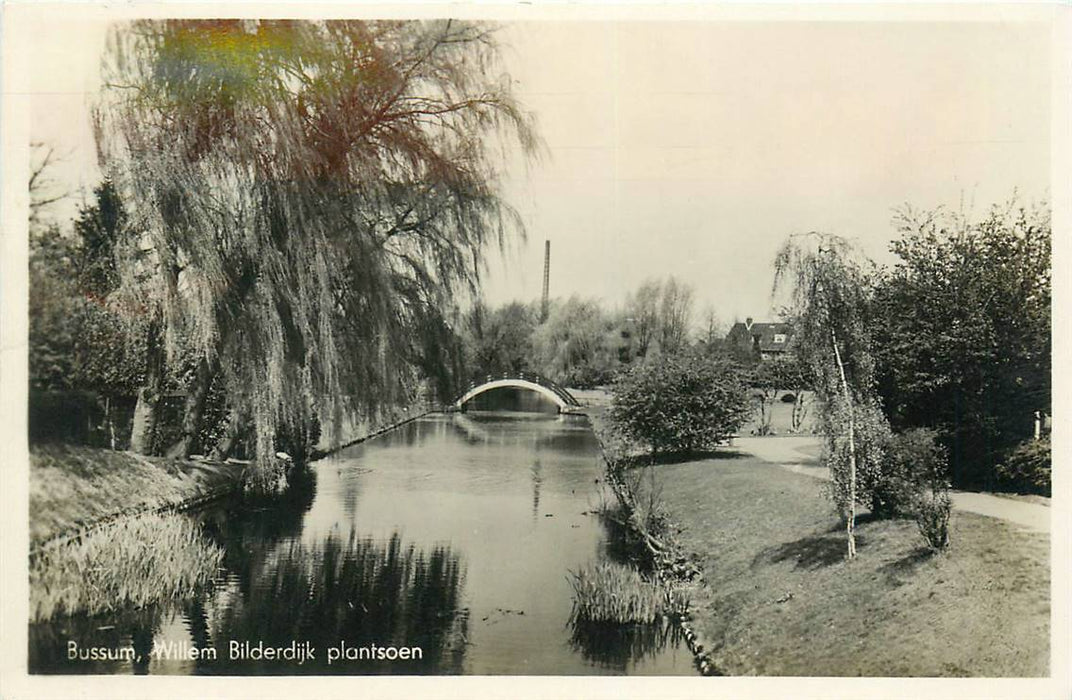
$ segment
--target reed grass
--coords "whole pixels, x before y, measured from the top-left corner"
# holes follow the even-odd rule
[[[63,544],[45,549],[30,559],[30,607],[32,621],[42,621],[56,616],[80,613],[96,614],[124,607],[139,607],[188,597],[212,580],[222,564],[223,549],[203,536],[200,526],[187,517],[176,514],[147,514],[118,522]]]
[[[648,624],[683,613],[688,608],[688,600],[682,591],[676,588],[665,589],[659,582],[645,579],[637,569],[606,562],[601,562],[571,573],[570,580],[574,593],[572,617],[575,622],[630,624]]]

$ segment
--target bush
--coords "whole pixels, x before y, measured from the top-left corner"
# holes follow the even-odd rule
[[[949,546],[949,524],[951,509],[951,500],[947,489],[943,487],[938,487],[922,493],[915,498],[915,519],[921,535],[925,538],[930,548],[935,551],[940,551]]]
[[[914,518],[920,533],[934,552],[944,550],[949,544],[949,524],[952,504],[949,492],[947,452],[937,439],[937,432],[919,427],[891,436],[885,461],[886,472],[871,493],[874,512],[881,517],[906,515]]]
[[[1050,438],[1046,438],[1025,442],[1016,447],[1001,464],[997,465],[996,473],[1000,486],[1021,493],[1030,493],[1051,496],[1052,455]]]
[[[947,477],[947,462],[945,449],[937,440],[937,434],[932,430],[922,428],[909,430],[891,436],[887,446],[881,472],[869,487],[871,511],[878,517],[891,517],[914,514],[917,499],[924,490],[944,485]]]
[[[569,369],[562,378],[563,382],[568,386],[580,389],[588,389],[605,384],[612,378],[612,372],[585,361]]]
[[[612,427],[623,436],[649,446],[652,452],[685,452],[712,448],[736,432],[747,414],[747,388],[736,367],[726,359],[707,357],[697,354],[664,356],[635,366],[620,376],[613,388],[614,398],[608,414]]]

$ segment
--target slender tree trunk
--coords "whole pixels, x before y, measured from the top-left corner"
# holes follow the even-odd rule
[[[795,399],[792,412],[792,426],[793,432],[798,432],[802,430],[807,413],[807,409],[805,404],[804,389],[797,389],[795,395]]]
[[[115,452],[116,446],[115,432],[110,407],[110,396],[105,396],[105,424],[108,429],[110,449]]]
[[[145,383],[139,390],[133,418],[130,446],[132,452],[147,455],[153,452],[153,436],[155,432],[158,416],[158,406],[163,374],[163,349],[161,345],[159,322],[154,320],[150,323],[147,340],[148,352]]]
[[[848,510],[846,526],[848,547],[847,556],[850,560],[856,556],[855,529],[856,473],[855,428],[854,413],[852,399],[839,349],[835,331],[831,329],[832,344],[848,412],[849,471],[849,479]]]
[[[181,438],[166,451],[166,456],[170,458],[188,458],[196,445],[196,440],[201,428],[201,422],[208,393],[212,380],[215,374],[215,363],[202,358],[198,363],[194,380],[185,397]]]

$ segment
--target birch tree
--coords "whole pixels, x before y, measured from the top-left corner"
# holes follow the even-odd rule
[[[531,120],[512,97],[509,78],[498,73],[494,28],[466,21],[150,21],[121,25],[112,30],[104,63],[104,89],[95,113],[102,168],[115,184],[136,234],[118,256],[124,289],[151,318],[160,355],[147,364],[189,370],[181,438],[168,452],[183,457],[195,449],[206,397],[214,381],[224,385],[231,412],[229,433],[251,426],[261,482],[279,481],[269,464],[278,431],[303,432],[306,425],[346,410],[368,412],[403,400],[409,384],[429,353],[422,329],[450,318],[457,299],[476,289],[486,249],[521,227],[515,213],[497,194],[501,163],[512,143],[530,156],[538,145]]]
[[[823,457],[831,471],[835,499],[845,519],[848,559],[856,556],[855,521],[861,471],[878,472],[888,429],[875,395],[874,366],[867,323],[867,286],[862,268],[852,247],[841,237],[816,233],[790,236],[776,256],[774,292],[787,291],[786,317],[795,325],[796,350],[812,370],[816,390],[822,406],[822,423],[827,442]]]

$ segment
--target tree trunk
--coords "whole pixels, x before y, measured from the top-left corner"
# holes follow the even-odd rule
[[[848,412],[849,469],[849,479],[848,512],[846,520],[847,544],[847,556],[850,560],[856,556],[855,532],[856,468],[855,435],[855,425],[852,398],[839,350],[835,331],[831,329],[832,344]]]
[[[792,429],[794,433],[799,432],[803,429],[804,423],[807,413],[807,408],[805,404],[804,389],[798,389],[795,394],[795,398],[792,413]]]
[[[195,377],[185,397],[181,436],[178,441],[167,450],[166,454],[167,458],[188,458],[193,452],[201,426],[201,421],[209,389],[215,373],[215,364],[203,358],[199,361]]]
[[[130,446],[130,450],[138,454],[147,455],[153,453],[153,439],[158,417],[158,405],[162,380],[163,352],[159,335],[160,331],[159,323],[154,321],[150,323],[147,340],[148,352],[145,383],[139,390],[133,418]]]
[[[105,399],[105,424],[108,430],[110,449],[115,452],[116,449],[116,442],[115,433],[110,406],[110,397],[106,396]]]

